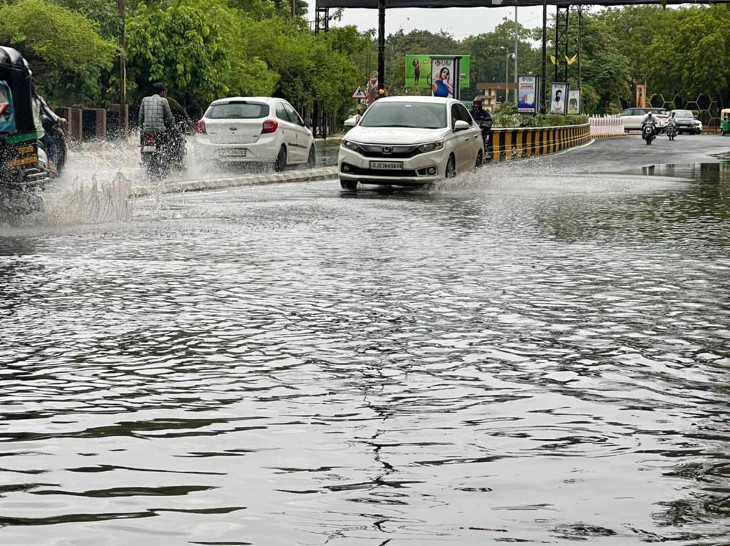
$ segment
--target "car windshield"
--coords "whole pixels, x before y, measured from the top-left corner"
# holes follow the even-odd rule
[[[691,111],[681,110],[677,110],[679,111],[675,111],[675,116],[678,118],[693,118],[693,115]]]
[[[376,102],[367,110],[360,123],[360,127],[400,127],[434,129],[447,127],[447,117],[446,104],[418,102]]]
[[[241,101],[233,102],[221,104],[211,105],[204,116],[210,119],[255,119],[265,117],[269,115],[269,105],[264,103],[256,103]]]

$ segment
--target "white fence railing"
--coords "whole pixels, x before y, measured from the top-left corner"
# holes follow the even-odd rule
[[[603,116],[589,117],[591,137],[594,138],[603,138],[621,136],[625,136],[623,118],[618,115],[607,115]]]

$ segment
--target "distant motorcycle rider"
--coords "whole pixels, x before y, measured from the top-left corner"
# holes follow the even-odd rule
[[[470,113],[481,130],[485,145],[487,145],[489,141],[489,136],[493,122],[491,115],[489,112],[483,109],[483,101],[478,97],[473,100]]]
[[[642,133],[642,138],[644,138],[644,130],[646,126],[651,126],[654,133],[656,133],[657,119],[653,116],[652,112],[648,112],[647,116],[646,116],[642,122],[642,127],[641,125]]]
[[[166,87],[163,82],[158,82],[153,85],[154,94],[142,99],[139,112],[140,139],[142,141],[144,133],[153,134],[159,138],[161,142],[166,144],[173,140],[177,130],[176,124],[168,100],[166,99],[167,93]]]

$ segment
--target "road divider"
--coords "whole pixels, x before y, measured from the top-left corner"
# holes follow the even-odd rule
[[[591,127],[589,123],[584,125],[570,126],[530,128],[492,128],[488,153],[494,162],[510,159],[523,158],[553,153],[590,142],[591,138]]]
[[[622,117],[618,115],[607,115],[603,116],[595,116],[589,118],[591,137],[594,138],[604,138],[625,137],[624,121]]]

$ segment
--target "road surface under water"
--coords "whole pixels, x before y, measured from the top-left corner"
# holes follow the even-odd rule
[[[121,178],[98,181],[95,200],[69,185],[47,217],[0,228],[0,543],[10,545],[372,545],[595,544],[627,545],[660,542],[691,545],[728,544],[730,501],[727,404],[730,367],[730,176],[726,164],[661,166],[624,173],[588,174],[551,160],[484,168],[429,191],[341,193],[337,181],[269,185],[126,201]],[[81,205],[64,215],[57,213],[72,195]]]

